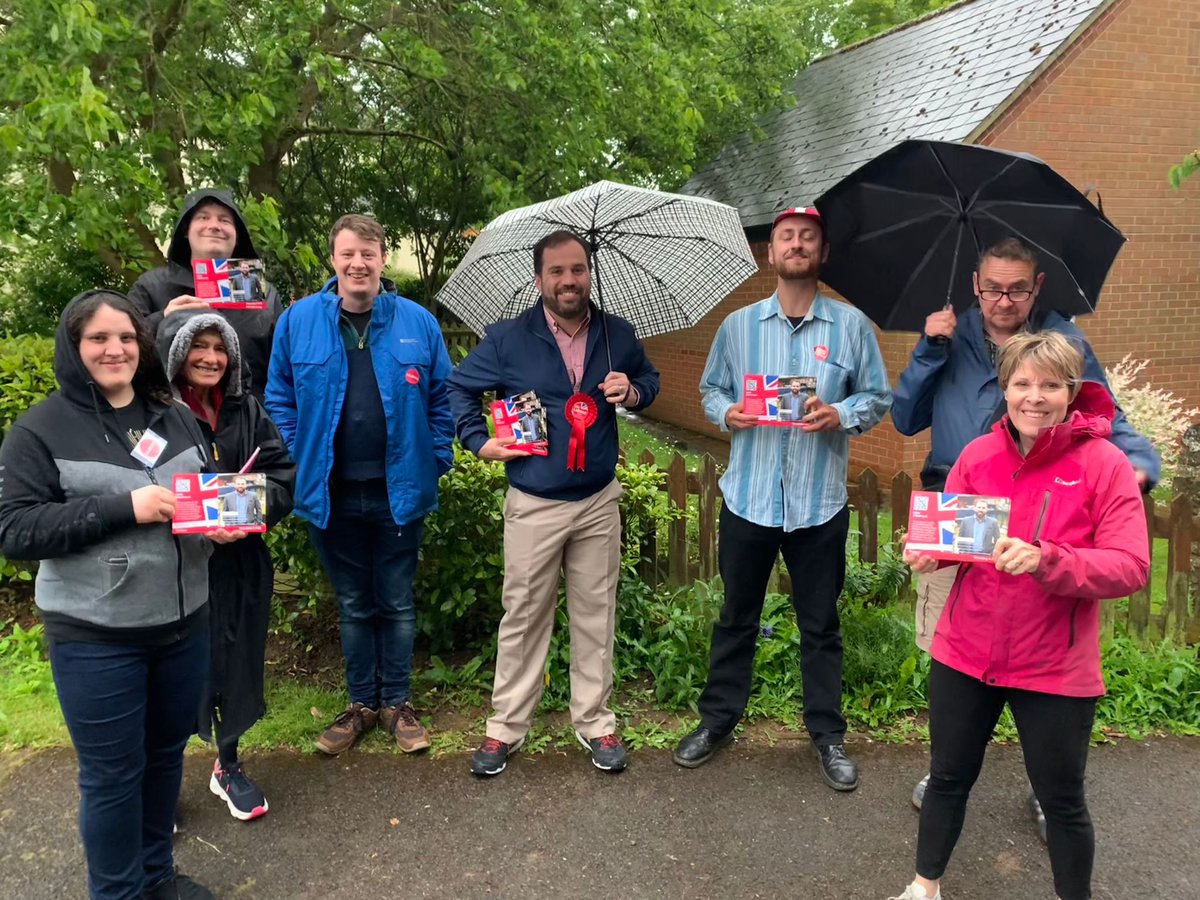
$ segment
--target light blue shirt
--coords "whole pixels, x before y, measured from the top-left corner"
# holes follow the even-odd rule
[[[891,406],[892,395],[878,342],[869,320],[858,309],[817,294],[807,317],[795,328],[781,311],[775,295],[730,314],[720,326],[699,384],[706,417],[726,431],[725,416],[731,406],[743,399],[745,374],[816,376],[816,396],[838,410],[842,428],[813,434],[792,426],[763,426],[732,432],[730,463],[720,482],[726,506],[737,516],[766,527],[781,527],[786,531],[817,526],[828,521],[846,505],[850,434],[862,434],[878,423]]]

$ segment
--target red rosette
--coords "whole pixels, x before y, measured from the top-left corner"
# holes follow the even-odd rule
[[[572,430],[568,448],[567,461],[568,469],[572,471],[584,471],[586,462],[586,429],[596,422],[598,415],[598,407],[596,402],[590,395],[583,393],[576,393],[569,398],[566,404],[565,413]]]

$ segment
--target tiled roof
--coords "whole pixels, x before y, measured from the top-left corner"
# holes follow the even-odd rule
[[[811,201],[851,171],[902,139],[917,138],[960,141],[968,138],[1008,98],[1074,38],[1110,0],[968,0],[812,63],[792,84],[796,106],[768,115],[760,124],[767,135],[758,141],[745,134],[733,140],[681,190],[737,206],[745,228],[769,224],[776,210]]]

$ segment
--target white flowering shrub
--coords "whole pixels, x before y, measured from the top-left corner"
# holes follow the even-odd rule
[[[1162,457],[1162,476],[1159,484],[1169,487],[1175,473],[1180,442],[1183,433],[1200,413],[1200,408],[1185,408],[1183,400],[1169,391],[1155,388],[1140,375],[1149,365],[1149,360],[1135,360],[1128,354],[1118,363],[1105,371],[1113,393],[1132,426],[1151,441]]]

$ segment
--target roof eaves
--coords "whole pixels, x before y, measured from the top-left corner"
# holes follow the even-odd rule
[[[1074,30],[1070,35],[1056,46],[1027,77],[1023,80],[998,104],[991,111],[970,133],[963,138],[963,143],[976,143],[1007,112],[1044,73],[1073,46],[1075,42],[1091,28],[1098,19],[1120,0],[1103,0],[1093,10]]]

